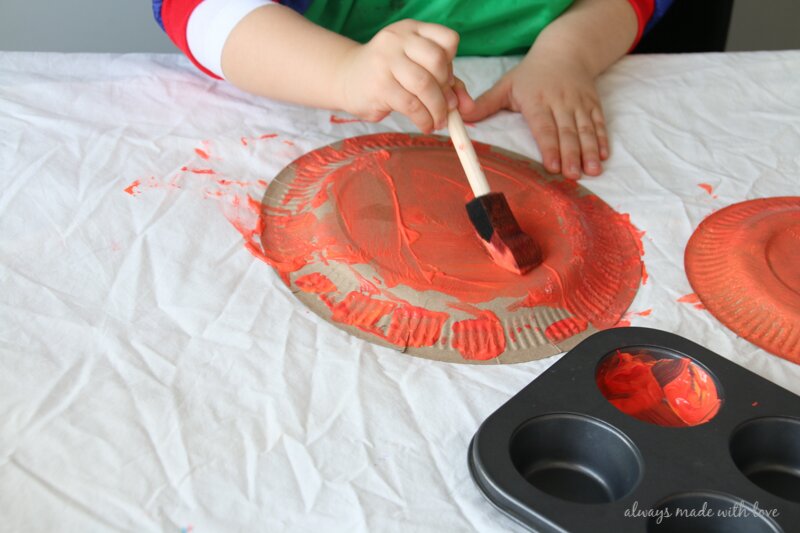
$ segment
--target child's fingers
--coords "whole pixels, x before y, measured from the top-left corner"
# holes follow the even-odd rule
[[[416,33],[421,36],[432,41],[440,46],[446,52],[449,62],[455,58],[460,37],[456,31],[441,25],[431,23],[417,22]]]
[[[574,113],[563,109],[554,109],[553,114],[555,118],[558,130],[559,145],[561,154],[562,168],[562,174],[566,177],[573,179],[579,179],[581,175],[581,158],[580,145]]]
[[[451,73],[451,60],[444,49],[434,42],[418,35],[411,35],[404,45],[404,50],[407,57],[430,72],[441,86],[449,86]]]
[[[397,83],[389,92],[386,96],[386,102],[392,109],[401,113],[409,117],[416,126],[424,133],[430,133],[433,129],[435,124],[434,120],[426,107],[420,99]]]
[[[469,94],[463,81],[458,78],[454,78],[452,88],[458,100],[458,106],[462,113],[464,109],[472,109],[476,103]]]
[[[608,159],[610,153],[608,136],[602,110],[598,107],[596,107],[591,110],[590,116],[593,122],[597,136],[600,158],[604,160]]]
[[[398,61],[392,68],[392,73],[401,86],[407,91],[419,99],[433,120],[433,127],[437,129],[442,128],[446,122],[449,107],[444,94],[442,88],[430,72],[411,60]],[[456,98],[453,93],[452,98]]]
[[[600,159],[597,135],[595,129],[594,124],[587,112],[578,108],[575,112],[575,120],[577,128],[584,173],[591,176],[597,176],[602,172],[602,168],[600,164]]]
[[[554,116],[549,106],[537,105],[530,110],[523,108],[522,112],[538,146],[540,151],[543,163],[548,172],[557,173],[561,171],[561,155],[559,143],[558,130]]]
[[[476,99],[473,106],[467,105],[461,108],[463,119],[472,122],[477,122],[493,114],[502,109],[509,108],[510,104],[509,96],[510,84],[510,78],[505,77]]]

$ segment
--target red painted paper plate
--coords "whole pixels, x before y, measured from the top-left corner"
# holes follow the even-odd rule
[[[543,264],[522,277],[497,267],[483,248],[467,217],[465,203],[471,199],[470,189],[448,137],[401,134],[378,134],[349,139],[312,151],[293,162],[270,183],[262,204],[262,243],[267,259],[304,304],[323,318],[359,337],[430,359],[459,362],[520,362],[560,353],[595,329],[614,326],[635,296],[642,275],[641,246],[628,219],[575,182],[547,174],[541,166],[525,157],[476,142],[476,149],[492,189],[504,192],[522,228],[541,244],[545,257]]]
[[[688,243],[685,255],[685,267],[689,281],[705,307],[719,320],[738,335],[774,354],[800,364],[800,197],[775,197],[748,201],[732,205],[714,213],[701,222]]]

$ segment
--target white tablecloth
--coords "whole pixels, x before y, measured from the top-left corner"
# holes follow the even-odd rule
[[[1,531],[438,531],[508,531],[519,527],[488,505],[468,476],[466,445],[482,420],[557,359],[507,366],[453,365],[415,358],[353,338],[304,309],[268,266],[249,253],[232,221],[240,216],[235,198],[263,195],[263,184],[300,154],[345,137],[372,132],[413,130],[409,121],[395,115],[378,124],[331,122],[331,113],[258,99],[201,76],[181,57],[166,55],[77,55],[2,53],[0,57],[0,524]],[[714,210],[749,198],[800,194],[800,50],[791,52],[627,57],[603,76],[599,85],[612,140],[612,156],[602,177],[581,181],[642,229],[648,278],[631,307],[630,323],[677,332],[799,394],[800,368],[741,340],[705,311],[676,300],[692,292],[683,268],[683,248],[696,225]],[[505,112],[469,130],[475,139],[539,158],[521,116]],[[476,95],[488,87],[514,60],[459,59],[456,70]],[[190,171],[217,168],[216,176]]]

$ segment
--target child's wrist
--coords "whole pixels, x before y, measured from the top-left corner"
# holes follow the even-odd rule
[[[352,65],[356,55],[363,45],[353,42],[351,46],[345,48],[336,61],[333,70],[333,82],[332,87],[333,105],[337,110],[348,111],[349,105],[351,88],[350,83],[352,75]]]

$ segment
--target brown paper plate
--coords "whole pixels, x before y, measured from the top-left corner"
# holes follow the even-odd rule
[[[685,266],[688,278],[694,290],[707,309],[732,331],[767,351],[796,363],[800,363],[800,197],[778,197],[752,200],[732,205],[714,213],[701,222],[688,243],[685,255]]]
[[[642,271],[641,246],[627,216],[619,214],[576,182],[546,173],[541,166],[525,157],[477,142],[475,147],[493,190],[504,192],[522,228],[542,245],[545,263],[522,277],[495,266],[474,233],[464,207],[472,195],[448,137],[402,134],[378,134],[349,139],[312,151],[293,162],[270,183],[262,204],[263,231],[260,238],[268,261],[305,305],[328,321],[358,337],[431,359],[454,362],[503,363],[527,361],[566,351],[594,330],[614,326],[637,293]]]

